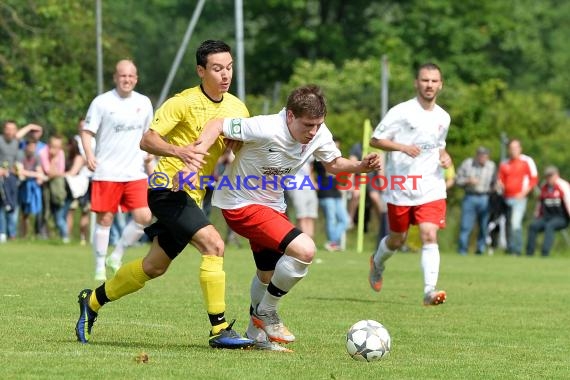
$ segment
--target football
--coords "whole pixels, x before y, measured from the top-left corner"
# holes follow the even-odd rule
[[[379,322],[372,320],[361,320],[350,327],[347,333],[346,340],[346,348],[350,356],[356,360],[369,362],[379,360],[388,357],[391,347],[391,338],[387,329]]]

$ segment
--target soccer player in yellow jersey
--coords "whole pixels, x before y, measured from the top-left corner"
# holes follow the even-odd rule
[[[225,273],[223,269],[224,242],[219,233],[200,209],[205,191],[185,185],[184,191],[172,191],[177,173],[186,167],[201,175],[212,175],[216,163],[226,147],[222,137],[206,152],[196,141],[207,121],[221,117],[249,117],[247,107],[236,97],[228,93],[232,78],[232,59],[230,47],[225,42],[209,40],[200,45],[196,53],[197,73],[201,79],[201,85],[185,90],[169,99],[157,110],[149,130],[143,137],[140,144],[143,150],[161,157],[155,171],[149,179],[148,204],[157,221],[145,230],[153,242],[146,257],[125,264],[116,272],[115,276],[94,290],[84,289],[79,293],[80,316],[76,326],[76,336],[81,343],[88,343],[93,325],[102,306],[144,287],[145,282],[164,274],[177,255],[190,243],[201,253],[200,282],[211,326],[209,345],[216,348],[240,348],[252,346],[254,342],[239,335],[225,319]],[[160,178],[164,179],[163,183],[156,182]]]

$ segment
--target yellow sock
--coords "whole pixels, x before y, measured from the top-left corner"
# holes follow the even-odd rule
[[[109,300],[113,301],[138,290],[144,287],[145,282],[151,279],[143,270],[142,265],[143,258],[130,262],[121,266],[112,279],[111,279],[105,283],[105,292]]]
[[[202,255],[202,260],[200,268],[200,283],[208,314],[211,315],[223,314],[225,311],[225,273],[223,270],[223,257],[221,257],[210,255]],[[224,323],[216,324],[212,323],[213,327],[211,331],[215,334],[228,326],[228,322],[222,322]]]
[[[96,297],[95,291],[93,291],[90,296],[89,300],[88,301],[88,305],[90,309],[97,313],[101,307]]]

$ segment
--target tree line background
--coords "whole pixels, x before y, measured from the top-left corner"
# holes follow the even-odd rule
[[[570,2],[563,0],[465,0],[461,1],[425,0],[375,1],[363,0],[245,0],[244,5],[246,102],[252,114],[275,112],[281,108],[288,92],[297,85],[315,82],[323,87],[327,96],[329,109],[327,124],[342,140],[345,155],[352,144],[362,140],[362,126],[365,119],[370,119],[374,127],[380,118],[380,85],[381,57],[385,54],[389,63],[389,106],[414,96],[413,82],[416,66],[432,60],[443,68],[445,85],[439,102],[453,117],[447,145],[457,165],[483,143],[492,149],[492,159],[499,160],[501,135],[521,138],[525,152],[534,157],[541,171],[548,164],[558,164],[564,176],[570,177],[570,171],[565,164],[569,159],[570,59]],[[84,116],[91,99],[97,95],[96,68],[95,0],[0,0],[0,119],[14,119],[21,125],[34,121],[46,127],[48,133],[74,134],[78,117]],[[111,89],[115,61],[126,57],[134,59],[139,69],[138,91],[157,101],[197,1],[179,0],[103,0],[104,90]],[[199,83],[195,73],[195,48],[204,39],[223,39],[235,48],[234,2],[230,0],[207,0],[169,95]]]

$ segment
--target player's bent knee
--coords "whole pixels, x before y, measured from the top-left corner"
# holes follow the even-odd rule
[[[224,255],[225,245],[223,240],[221,239],[210,239],[206,241],[201,241],[199,246],[197,246],[201,254],[205,254],[223,257]]]
[[[316,247],[314,242],[307,234],[301,234],[293,240],[285,250],[285,254],[295,258],[303,262],[307,263],[311,263],[313,259],[316,252]]]
[[[211,224],[199,230],[193,237],[191,243],[199,250],[201,254],[207,254],[211,255],[220,256],[220,257],[224,255],[225,245],[223,240],[215,228]]]

